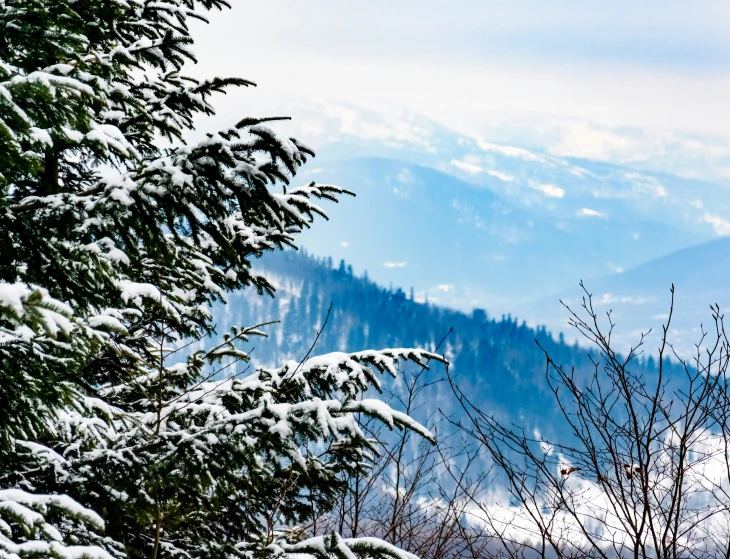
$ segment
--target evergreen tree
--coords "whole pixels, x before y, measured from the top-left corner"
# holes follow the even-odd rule
[[[423,365],[437,355],[408,349],[333,354],[289,362],[278,368],[250,371],[242,344],[265,333],[258,327],[234,329],[211,347],[184,358],[186,348],[215,333],[209,305],[225,301],[225,293],[248,287],[273,294],[267,278],[250,270],[253,257],[294,243],[294,236],[324,212],[313,201],[335,200],[347,191],[327,184],[288,188],[289,180],[313,153],[306,145],[276,133],[268,124],[281,118],[246,118],[195,143],[187,140],[196,115],[214,115],[211,95],[253,83],[225,76],[199,81],[180,74],[184,63],[194,63],[188,24],[211,10],[229,7],[223,0],[0,0],[0,404],[11,413],[0,414],[0,553],[20,555],[166,557],[407,557],[389,544],[373,540],[347,540],[335,535],[312,539],[295,527],[306,525],[311,510],[326,510],[352,473],[366,473],[376,447],[358,428],[359,413],[430,436],[426,429],[380,402],[361,398],[368,386],[379,386],[378,372],[395,374],[398,360],[412,360]]]

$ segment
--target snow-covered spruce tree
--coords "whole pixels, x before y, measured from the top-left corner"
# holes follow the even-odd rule
[[[73,320],[72,312],[65,304],[51,298],[42,288],[32,288],[19,282],[13,284],[0,282],[0,444],[0,475],[5,479],[0,491],[0,558],[14,558],[30,556],[79,557],[111,559],[111,553],[122,556],[120,545],[101,535],[105,524],[98,514],[82,506],[67,495],[30,493],[22,487],[8,487],[10,478],[18,477],[12,466],[17,464],[15,451],[35,456],[37,462],[55,462],[63,459],[51,450],[28,439],[45,431],[54,421],[54,410],[64,406],[81,410],[84,402],[78,398],[69,377],[75,373],[78,361],[94,338],[104,338],[104,332],[96,332],[81,320]]]
[[[212,115],[211,94],[251,83],[237,78],[189,79],[180,74],[183,64],[194,62],[187,22],[228,4],[221,0],[0,0],[0,347],[0,488],[13,493],[0,493],[0,554],[70,556],[122,552],[131,557],[398,557],[408,555],[376,539],[345,540],[335,535],[312,539],[296,527],[327,508],[350,473],[367,470],[374,446],[357,427],[356,414],[366,413],[388,424],[429,434],[409,418],[361,394],[378,383],[377,372],[394,374],[401,359],[424,364],[435,355],[415,350],[388,350],[321,356],[267,370],[226,373],[249,358],[240,345],[263,333],[256,327],[231,331],[211,349],[182,359],[183,347],[215,332],[208,306],[230,291],[247,287],[273,293],[267,279],[251,272],[250,262],[267,250],[283,248],[321,212],[312,199],[336,200],[342,189],[320,184],[288,189],[289,180],[312,153],[309,147],[271,131],[265,118],[246,118],[197,142],[186,141],[196,115]]]

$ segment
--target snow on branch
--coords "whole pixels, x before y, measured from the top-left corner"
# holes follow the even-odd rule
[[[356,538],[343,538],[334,532],[333,534],[311,538],[293,544],[282,541],[271,544],[268,549],[274,559],[328,559],[332,558],[343,559],[418,559],[418,557],[377,538],[366,537]]]
[[[95,539],[101,541],[101,536],[93,533],[104,531],[104,522],[96,513],[82,506],[66,495],[42,495],[30,493],[19,489],[0,490],[0,556],[10,559],[26,557],[41,557],[71,559],[111,559],[115,556],[99,545],[80,544],[80,541]],[[72,532],[74,542],[70,543],[60,530],[62,524],[64,533]],[[54,523],[47,519],[51,516],[57,519]]]

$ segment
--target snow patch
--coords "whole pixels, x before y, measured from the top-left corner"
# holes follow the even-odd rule
[[[546,197],[563,198],[565,191],[561,188],[555,185],[538,183],[529,179],[528,186],[543,193]]]
[[[483,172],[484,170],[481,166],[471,163],[463,161],[452,159],[450,162],[452,166],[457,168],[470,174],[478,174]]]
[[[603,293],[600,297],[595,300],[595,305],[601,305],[619,303],[637,305],[643,304],[649,301],[648,299],[643,297],[625,296],[621,296],[615,295],[608,293]]]
[[[582,208],[575,213],[579,217],[605,217],[605,214],[599,211],[588,208]]]
[[[726,236],[730,235],[730,221],[724,219],[719,216],[712,214],[706,213],[703,217],[704,222],[712,225],[717,235],[722,236]]]
[[[487,174],[500,180],[504,182],[514,182],[514,177],[505,173],[500,172],[495,170],[487,169],[486,172]]]
[[[407,184],[411,184],[415,182],[415,179],[410,169],[404,168],[397,174],[397,179],[400,183]]]
[[[488,152],[495,153],[509,157],[522,159],[528,161],[546,162],[543,158],[523,148],[494,144],[481,140],[477,140],[477,145],[483,150]]]

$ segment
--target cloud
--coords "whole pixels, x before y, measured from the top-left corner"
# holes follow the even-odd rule
[[[703,221],[712,225],[717,235],[722,236],[726,236],[730,235],[730,222],[716,215],[707,213],[703,217]]]
[[[317,0],[313,5],[292,0],[239,5],[221,14],[211,13],[211,25],[195,24],[193,30],[199,63],[194,73],[200,78],[225,73],[228,68],[245,64],[246,75],[260,84],[259,94],[270,104],[271,94],[291,93],[292,82],[310,98],[337,97],[360,104],[377,99],[406,106],[463,130],[485,135],[485,126],[504,115],[525,114],[571,115],[610,125],[702,130],[725,136],[730,126],[730,112],[725,110],[730,89],[728,47],[726,8],[721,2],[673,2],[672,10],[659,0],[638,3],[614,2],[592,3],[541,2],[531,2],[529,9],[490,1],[425,2],[408,1],[379,3],[379,10],[367,9],[368,4]],[[599,152],[616,149],[631,156],[632,147],[612,138],[595,137],[588,131],[578,131],[568,145],[579,151],[583,134],[589,148]],[[367,137],[389,141],[416,134],[422,142],[430,141],[413,128],[361,127]],[[230,119],[239,114],[242,99],[255,97],[248,92],[238,97],[230,96]],[[360,126],[348,113],[339,115],[345,130],[359,131]],[[245,53],[256,45],[267,44],[267,57],[245,57]],[[241,20],[256,22],[243,34],[239,30]],[[277,26],[264,24],[276,20]]]
[[[544,194],[549,197],[559,198],[563,198],[565,193],[564,189],[554,185],[550,184],[543,184],[535,182],[531,180],[528,182],[528,186],[543,193]]]
[[[340,244],[342,247],[347,248],[349,246],[349,242],[343,241],[341,241]]]
[[[599,211],[588,208],[583,208],[575,213],[579,217],[605,217],[605,214]]]
[[[387,261],[382,264],[387,268],[405,268],[407,264],[405,261],[401,262],[397,262]]]
[[[436,289],[445,293],[448,293],[453,291],[454,289],[454,285],[452,284],[439,284],[436,288]]]
[[[535,117],[532,136],[521,140],[544,146],[549,155],[561,157],[573,157],[639,166],[643,169],[673,174],[684,177],[716,180],[726,177],[730,156],[730,143],[725,135],[713,131],[708,135],[698,135],[691,127],[683,131],[664,129],[667,125],[649,127],[642,123],[625,123],[599,124],[587,119],[563,117]],[[655,180],[647,184],[648,177],[633,172],[634,178],[638,179],[636,194],[665,197],[668,192]],[[579,177],[583,176],[582,170],[574,168],[569,171]]]

